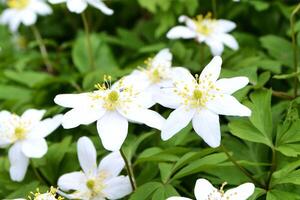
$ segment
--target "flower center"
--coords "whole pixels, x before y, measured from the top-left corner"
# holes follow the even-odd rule
[[[94,190],[93,189],[95,185],[95,181],[91,179],[92,180],[88,180],[86,183],[86,185],[90,190]]]
[[[102,192],[105,187],[104,183],[103,183],[105,179],[107,176],[107,174],[103,172],[100,172],[96,177],[91,179],[87,180],[86,185],[89,190],[90,190],[91,197],[98,197],[102,195]]]
[[[119,97],[119,96],[118,92],[114,91],[111,91],[108,95],[108,100],[112,102],[114,102],[118,101]]]
[[[23,9],[29,4],[29,0],[7,0],[7,3],[8,7],[18,9]]]
[[[152,73],[152,81],[154,82],[158,82],[160,79],[160,74],[158,69],[155,69]]]
[[[201,92],[199,89],[195,89],[193,93],[193,97],[197,100],[200,100],[203,96],[202,90]]]
[[[16,139],[19,140],[25,139],[26,135],[26,129],[22,127],[16,127],[15,130],[14,134],[15,134]]]
[[[204,17],[201,15],[197,16],[196,19],[193,20],[196,25],[196,31],[199,33],[207,36],[208,35],[213,31],[213,26],[215,22],[215,20],[211,18],[211,13],[209,13]]]

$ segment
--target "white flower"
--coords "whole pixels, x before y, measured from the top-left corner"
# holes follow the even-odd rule
[[[192,19],[186,16],[179,16],[179,22],[183,23],[187,26],[174,26],[167,34],[168,39],[176,39],[180,38],[187,39],[193,38],[200,43],[204,42],[209,46],[211,51],[213,55],[221,55],[224,49],[224,45],[225,45],[234,50],[238,50],[238,44],[234,37],[227,33],[236,27],[235,23],[231,21],[222,19],[217,20],[215,19],[211,19],[211,15],[209,13],[205,18],[201,15],[196,18],[197,19]]]
[[[26,26],[30,26],[36,23],[38,14],[39,15],[43,15],[42,16],[51,14],[52,10],[50,6],[46,4],[43,0],[7,0],[7,2],[8,8],[4,10],[0,17],[0,23],[3,24],[8,24],[10,29],[12,32],[16,32],[18,28],[21,23],[25,25]]]
[[[22,181],[26,173],[29,162],[29,158],[40,158],[46,154],[48,147],[45,139],[44,138],[54,131],[61,123],[62,115],[58,115],[52,118],[41,120],[45,112],[44,110],[29,109],[23,113],[22,116],[18,116],[7,111],[0,112],[0,148],[4,148],[11,144],[8,155],[10,162],[10,175],[12,180],[17,181]]]
[[[134,87],[139,87],[138,89],[142,91],[147,95],[149,95],[149,101],[145,106],[150,107],[157,103],[161,104],[165,107],[164,102],[160,102],[161,95],[165,95],[163,88],[167,88],[173,86],[173,78],[175,74],[178,76],[182,73],[187,73],[187,69],[180,67],[172,67],[172,55],[168,49],[162,49],[153,59],[151,58],[145,61],[146,68],[141,68],[132,72],[127,78],[131,78],[133,83],[139,83]],[[171,101],[169,101],[167,106],[171,106]]]
[[[183,73],[177,78],[178,80],[175,85],[175,89],[170,89],[170,95],[173,99],[173,101],[178,101],[178,106],[176,110],[171,113],[162,129],[161,138],[166,141],[178,132],[192,121],[192,124],[195,131],[210,147],[219,147],[221,138],[219,119],[219,114],[223,115],[240,116],[251,116],[251,110],[239,103],[231,94],[248,84],[248,77],[242,77],[226,78],[218,80],[221,69],[222,59],[216,55],[212,60],[203,70],[200,76],[195,78],[191,74],[187,73],[184,77]],[[162,98],[161,101],[165,101]]]
[[[76,13],[81,13],[87,8],[88,4],[98,9],[107,15],[111,15],[113,14],[113,10],[112,10],[105,5],[102,1],[103,0],[49,0],[49,2],[53,4],[62,3],[66,2],[69,11]]]
[[[165,119],[155,112],[144,107],[144,104],[149,100],[143,94],[136,92],[133,86],[126,81],[127,79],[123,78],[111,86],[110,79],[106,81],[106,85],[97,85],[98,90],[89,93],[73,94],[65,94],[57,95],[54,100],[56,104],[73,109],[64,115],[62,124],[65,129],[72,128],[79,126],[81,124],[87,125],[97,121],[97,129],[103,145],[107,150],[114,151],[119,150],[127,136],[128,128],[128,121],[134,122],[143,123],[149,126],[160,130],[165,120]]]
[[[78,157],[81,167],[83,171],[79,171],[66,174],[60,177],[58,181],[58,185],[61,190],[68,191],[72,190],[74,192],[70,194],[63,195],[70,199],[96,200],[113,199],[119,199],[131,193],[132,191],[130,181],[128,176],[118,176],[124,167],[125,164],[119,152],[113,152],[104,157],[97,168],[96,156],[97,158],[96,150],[93,144],[89,138],[85,137],[81,137],[78,141],[77,146]]]
[[[197,200],[245,200],[250,197],[253,193],[255,188],[254,184],[250,183],[245,183],[235,188],[227,190],[225,193],[223,190],[223,188],[226,183],[223,184],[219,190],[213,187],[210,182],[205,179],[198,179],[195,187],[194,192],[196,199]],[[171,197],[166,200],[190,200],[192,199],[181,197]]]

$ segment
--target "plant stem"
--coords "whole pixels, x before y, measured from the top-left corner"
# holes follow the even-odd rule
[[[95,69],[95,64],[94,60],[93,51],[90,38],[90,33],[89,26],[86,14],[84,13],[86,12],[82,12],[81,15],[85,31],[86,43],[87,50],[88,52],[88,57],[90,65],[92,69]]]
[[[224,152],[227,156],[230,161],[243,173],[251,180],[253,180],[251,181],[257,185],[257,186],[264,187],[261,183],[257,180],[245,169],[236,161],[234,159],[230,154],[227,149],[226,149],[224,145],[221,145],[222,148]]]
[[[211,0],[212,4],[213,15],[213,19],[214,17],[216,20],[217,16],[217,5],[216,0]]]
[[[39,46],[39,47],[43,60],[48,72],[51,73],[53,73],[53,68],[51,62],[50,62],[47,50],[40,33],[38,29],[35,25],[32,25],[31,28],[35,38]]]
[[[298,52],[297,39],[295,31],[295,16],[300,9],[300,2],[295,9],[293,11],[290,17],[290,21],[291,35],[292,40],[293,52],[294,72],[297,73],[298,73]],[[296,98],[298,95],[298,77],[297,75],[294,79],[294,97]]]
[[[47,181],[49,180],[47,180],[41,176],[39,172],[35,167],[33,164],[32,160],[30,163],[30,165],[35,175],[40,182],[50,187],[52,185]]]
[[[278,97],[279,98],[291,100],[295,98],[294,97],[293,95],[289,95],[289,94],[285,92],[272,90],[272,95]]]
[[[130,181],[131,185],[133,190],[137,190],[135,189],[137,188],[135,179],[132,167],[130,161],[128,161],[125,154],[121,148],[120,151],[120,152],[123,159],[125,163],[126,168]]]

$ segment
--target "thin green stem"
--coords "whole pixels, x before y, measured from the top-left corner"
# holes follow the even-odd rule
[[[224,152],[227,156],[230,161],[243,173],[255,184],[258,186],[263,187],[265,187],[257,180],[245,169],[233,158],[225,147],[226,146],[222,145],[221,146]]]
[[[31,169],[32,167],[33,172],[39,181],[45,185],[49,186],[50,188],[51,184],[47,181],[49,180],[47,180],[41,176],[40,172],[39,172],[33,164],[32,160],[30,163]]]
[[[88,57],[90,65],[92,69],[95,69],[95,63],[93,53],[92,44],[91,46],[90,31],[89,26],[86,14],[84,13],[86,12],[82,12],[81,15],[85,31],[86,43],[86,45],[88,53]]]
[[[32,25],[31,28],[37,42],[39,46],[39,47],[43,60],[48,72],[51,73],[53,73],[54,70],[53,69],[51,62],[50,62],[47,50],[42,38],[42,37],[38,29],[35,25]]]
[[[216,0],[211,0],[212,4],[213,16],[216,20],[217,17],[217,4]]]
[[[120,152],[123,159],[125,163],[126,168],[130,181],[131,185],[133,190],[137,190],[135,189],[137,188],[135,179],[133,171],[131,164],[129,160],[127,160],[126,156],[122,149],[120,149]]]
[[[300,2],[295,9],[293,11],[290,17],[290,22],[291,34],[293,50],[293,54],[294,70],[295,73],[298,73],[298,52],[297,39],[295,31],[295,16],[300,9]],[[296,98],[298,95],[298,77],[297,75],[294,79],[294,97]]]

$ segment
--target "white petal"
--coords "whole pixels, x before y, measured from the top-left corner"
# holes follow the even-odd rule
[[[152,63],[152,67],[162,67],[166,68],[171,67],[172,55],[169,49],[162,49],[157,55],[153,58]]]
[[[196,30],[197,28],[197,27],[193,20],[190,18],[184,15],[181,15],[178,20],[179,22],[187,24],[186,25],[186,26],[193,30]]]
[[[182,197],[171,197],[167,198],[167,200],[191,200],[193,199]]]
[[[29,160],[23,153],[21,149],[21,144],[19,143],[15,143],[9,150],[8,157],[9,155],[10,167],[10,176],[13,181],[17,181],[19,182],[23,180],[25,176],[29,162]]]
[[[79,94],[64,94],[56,95],[55,99],[54,97],[54,102],[59,105],[65,107],[71,108],[80,107],[85,104],[89,104],[89,98],[88,93],[83,93]]]
[[[220,145],[221,137],[219,120],[219,116],[216,114],[208,110],[200,110],[202,111],[196,113],[192,121],[193,127],[195,131],[209,146],[214,147],[214,148],[219,146]]]
[[[127,119],[126,119],[117,112],[106,112],[104,116],[100,119],[97,122],[97,129],[103,145],[105,149],[112,151],[118,151],[121,147],[126,138],[128,130],[128,123]]]
[[[105,188],[103,191],[104,194],[106,198],[111,199],[120,199],[124,197],[132,192],[132,190],[129,178],[128,176],[119,176],[111,179],[109,179],[104,183],[106,187]]]
[[[80,164],[81,167],[86,175],[92,174],[90,175],[96,174],[97,170],[97,165],[96,161],[97,157],[96,150],[92,142],[88,137],[85,136],[80,138],[79,139],[77,143],[77,149],[78,157]]]
[[[220,74],[222,62],[222,58],[218,56],[215,56],[210,62],[203,70],[200,75],[200,80],[204,80],[208,79],[214,82],[217,80]]]
[[[206,39],[205,42],[209,47],[213,56],[219,56],[223,53],[224,47],[223,43],[218,39],[214,39],[210,38],[208,39]]]
[[[12,9],[5,9],[2,13],[0,18],[0,22],[1,24],[5,24],[9,23],[9,22],[16,14],[16,10]]]
[[[161,136],[162,140],[167,140],[174,136],[175,134],[188,125],[192,118],[195,112],[195,110],[194,109],[190,109],[184,106],[180,106],[180,107],[173,111],[168,118],[162,129]]]
[[[27,110],[23,113],[21,117],[22,119],[27,121],[31,121],[32,124],[36,124],[36,123],[40,122],[44,115],[46,111],[44,110],[29,109]]]
[[[212,185],[210,182],[205,179],[198,179],[196,183],[194,191],[196,199],[199,200],[205,200],[209,199],[209,194],[213,192],[215,190],[216,190]]]
[[[246,183],[234,188],[229,190],[225,192],[224,199],[237,200],[245,200],[249,198],[253,193],[255,188],[254,184],[250,183]]]
[[[225,94],[220,94],[222,95],[216,95],[216,97],[211,101],[207,102],[207,104],[206,104],[209,109],[217,114],[233,116],[250,116],[251,114],[251,110],[236,100],[233,96]]]
[[[228,34],[220,34],[219,37],[220,39],[225,45],[234,50],[237,50],[239,47],[238,43],[234,37]]]
[[[44,156],[47,152],[48,148],[46,141],[44,138],[40,138],[38,139],[28,139],[22,142],[22,150],[24,154],[25,155],[30,158],[40,158]]]
[[[165,122],[165,119],[158,113],[154,111],[148,109],[138,108],[131,108],[133,109],[128,109],[128,111],[126,112],[122,112],[123,115],[128,119],[134,122],[142,123],[150,127],[155,128],[161,130],[162,127]]]
[[[106,174],[110,177],[114,177],[118,176],[124,167],[125,165],[125,163],[120,153],[121,152],[112,152],[103,158],[100,163],[98,169],[98,171],[105,171]]]
[[[18,13],[16,13],[16,15],[8,21],[9,27],[11,31],[12,32],[16,32],[18,29],[22,21],[22,16]]]
[[[75,108],[71,110],[64,114],[62,121],[62,126],[66,129],[68,129],[76,127],[80,125],[81,124],[88,125],[94,122],[99,119],[105,114],[105,110],[103,109],[98,108],[97,110],[95,109],[79,109]]]
[[[179,107],[181,103],[182,99],[175,93],[173,88],[160,88],[161,91],[154,94],[153,97],[154,101],[163,106],[169,108],[175,109]]]
[[[167,34],[167,38],[172,39],[176,39],[181,38],[186,39],[195,38],[196,36],[196,32],[184,26],[176,26],[174,27],[170,30],[169,31]]]
[[[108,15],[112,15],[114,13],[112,9],[108,8],[101,0],[87,0],[87,2],[104,13],[104,14]]]
[[[78,13],[78,14],[83,12],[86,8],[87,7],[87,3],[86,0],[67,0],[67,5],[68,9],[72,12]]]
[[[246,77],[236,77],[232,78],[227,78],[219,79],[216,83],[216,87],[219,88],[221,93],[230,94],[231,94],[240,89],[244,87],[249,83],[249,79]]]
[[[220,19],[218,20],[217,21],[218,25],[216,27],[217,31],[222,32],[229,32],[236,28],[236,24],[233,22],[228,20]]]
[[[48,118],[44,120],[37,124],[29,134],[28,137],[31,138],[42,138],[46,137],[50,134],[61,125],[62,121],[63,115],[56,115],[56,116],[52,118]]]
[[[52,13],[52,10],[50,6],[44,2],[42,1],[35,1],[31,6],[32,8],[37,14],[42,15],[47,15]]]
[[[29,26],[35,24],[35,23],[37,19],[37,14],[29,10],[27,11],[23,11],[22,16],[22,21],[24,25]]]
[[[74,172],[65,174],[61,176],[58,180],[58,185],[59,189],[61,189],[65,191],[72,190],[79,190],[82,188],[82,184],[85,184],[86,180],[85,182],[86,177],[85,174],[80,171],[81,172]]]

